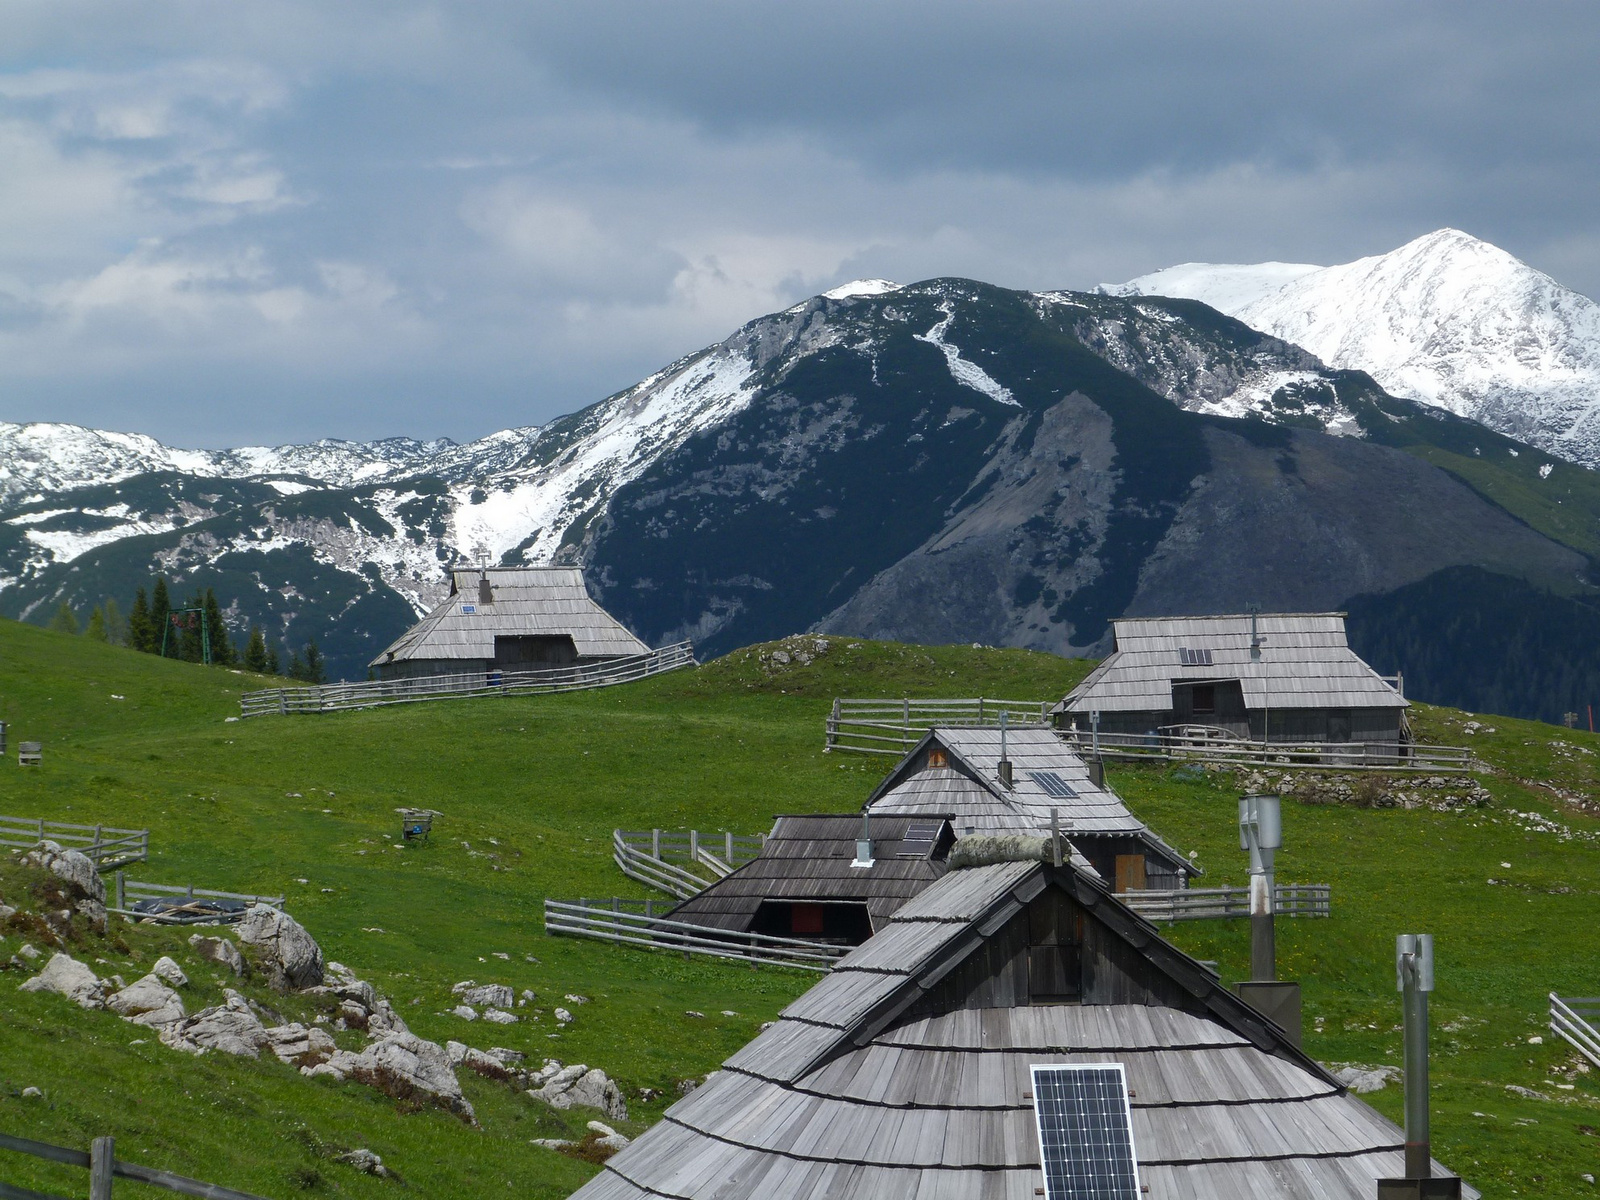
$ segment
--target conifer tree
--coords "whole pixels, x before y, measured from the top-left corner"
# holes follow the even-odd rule
[[[260,674],[269,672],[269,656],[263,633],[259,626],[252,626],[243,659],[243,665],[247,670]]]
[[[305,680],[312,684],[323,684],[327,682],[327,676],[325,662],[314,638],[306,644],[304,660]]]
[[[152,653],[162,654],[165,646],[165,656],[170,657],[179,657],[178,639],[173,637],[168,627],[171,608],[170,596],[165,579],[157,575],[153,588],[150,609],[151,632],[152,636],[150,649]]]
[[[152,645],[152,618],[149,603],[144,588],[138,588],[128,620],[127,643],[129,648],[142,652],[150,653],[158,649],[158,645]]]
[[[282,675],[282,667],[278,647],[275,642],[267,649],[267,673],[273,675]]]
[[[298,651],[292,651],[288,671],[288,678],[299,681],[306,681],[306,676],[305,666]]]
[[[79,631],[79,626],[75,613],[67,602],[63,601],[49,623],[48,628],[54,631],[76,635]]]
[[[231,666],[236,660],[236,656],[229,632],[213,589],[208,587],[204,593],[203,616],[210,639],[211,661],[214,665]]]
[[[102,606],[96,605],[91,611],[85,631],[85,635],[91,639],[102,642],[109,641],[105,616]]]
[[[180,656],[185,661],[197,663],[203,661],[203,642],[204,612],[198,613],[191,612],[183,614],[184,625],[182,629]],[[184,607],[188,609],[203,609],[203,594],[195,593]]]
[[[109,643],[117,645],[126,645],[128,640],[128,632],[126,623],[115,600],[108,597],[103,606],[105,630]]]

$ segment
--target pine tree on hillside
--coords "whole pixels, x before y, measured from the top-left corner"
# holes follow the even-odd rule
[[[208,587],[204,596],[204,619],[210,640],[211,662],[216,665],[231,666],[237,659],[230,635],[213,589]]]
[[[282,667],[277,643],[268,646],[267,657],[267,673],[273,675],[282,675]]]
[[[323,684],[327,682],[327,674],[324,660],[314,638],[306,644],[304,660],[305,680],[313,684]]]
[[[147,653],[155,652],[159,645],[152,645],[152,616],[145,589],[139,588],[136,593],[131,612],[128,619],[127,644],[131,649]]]
[[[298,651],[292,651],[288,671],[289,679],[304,681],[307,679],[305,666]]]
[[[102,642],[109,642],[105,615],[101,606],[97,605],[92,610],[84,633],[90,639]]]
[[[107,640],[113,645],[126,645],[128,641],[127,625],[115,600],[108,598],[103,605],[104,621]]]
[[[76,635],[79,631],[79,626],[75,613],[67,602],[63,601],[49,623],[48,628],[54,631]]]
[[[269,656],[263,633],[259,626],[252,626],[243,659],[243,665],[247,670],[260,674],[269,672]],[[271,673],[277,673],[274,669]]]
[[[172,637],[168,628],[171,605],[168,588],[164,578],[157,575],[153,588],[150,606],[150,616],[152,637],[150,652],[160,654],[164,652],[167,657],[178,657],[177,639]]]

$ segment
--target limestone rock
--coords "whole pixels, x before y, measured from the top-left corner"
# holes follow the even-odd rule
[[[502,1024],[518,1023],[519,1019],[515,1014],[496,1008],[487,1008],[482,1015],[482,1019],[489,1023]]]
[[[337,1156],[336,1161],[347,1163],[359,1171],[382,1178],[390,1177],[391,1173],[383,1163],[380,1156],[368,1149],[359,1148]]]
[[[588,1121],[587,1126],[588,1131],[596,1135],[595,1145],[612,1153],[619,1151],[630,1144],[630,1139],[619,1133],[609,1125],[599,1121]]]
[[[320,1028],[299,1023],[290,1023],[266,1030],[267,1043],[280,1060],[302,1068],[314,1067],[325,1062],[337,1052],[337,1047],[330,1035]]]
[[[323,956],[320,948],[308,932],[293,918],[270,906],[258,904],[248,911],[237,927],[240,941],[257,949],[272,986],[280,990],[296,990],[320,985],[323,981]]]
[[[501,1058],[494,1052],[480,1051],[453,1040],[446,1043],[446,1053],[453,1067],[469,1069],[486,1078],[514,1083],[519,1086],[526,1086],[527,1074]]]
[[[308,1075],[357,1080],[397,1099],[408,1099],[420,1095],[470,1122],[474,1120],[473,1109],[463,1096],[448,1054],[443,1048],[409,1033],[395,1033],[376,1040],[360,1052],[338,1051],[323,1064],[303,1070]]]
[[[162,956],[153,964],[149,973],[172,987],[182,987],[188,985],[188,979],[184,971],[174,960],[167,956]]]
[[[222,937],[210,937],[196,933],[189,938],[189,945],[204,959],[223,965],[230,969],[235,976],[242,976],[244,972],[244,961],[237,946],[232,940]]]
[[[31,992],[57,992],[85,1008],[103,1008],[106,994],[106,985],[96,977],[91,968],[63,953],[54,954],[41,972],[20,985],[20,990]]]
[[[182,1000],[172,988],[153,971],[109,997],[105,1005],[114,1012],[133,1022],[157,1028],[182,1020],[186,1015]]]
[[[98,873],[92,860],[77,850],[65,849],[55,842],[46,840],[40,842],[20,860],[23,865],[47,870],[62,881],[73,908],[64,915],[68,921],[72,911],[82,914],[98,932],[106,930],[105,885]]]
[[[514,992],[509,986],[497,984],[478,985],[471,981],[465,981],[452,987],[452,993],[459,998],[460,1003],[476,1007],[492,1007],[506,1009],[514,1006]]]
[[[1338,1068],[1334,1070],[1335,1077],[1353,1092],[1360,1094],[1367,1094],[1383,1089],[1389,1082],[1397,1082],[1403,1077],[1397,1068],[1390,1066],[1365,1066],[1361,1064],[1352,1064],[1341,1066],[1329,1064]]]
[[[470,1021],[476,1020],[478,1016],[477,1012],[471,1007],[464,1005],[457,1005],[452,1011],[453,1015],[465,1020]]]
[[[558,1109],[567,1109],[581,1106],[599,1109],[613,1119],[627,1119],[626,1105],[616,1084],[599,1068],[590,1069],[582,1063],[560,1068],[529,1090],[528,1094]]]
[[[246,1000],[230,990],[223,1005],[203,1009],[180,1021],[164,1026],[159,1032],[160,1040],[173,1048],[197,1054],[211,1050],[255,1058],[269,1041],[267,1032]]]

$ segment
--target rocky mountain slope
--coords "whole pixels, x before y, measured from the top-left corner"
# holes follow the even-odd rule
[[[1321,269],[1302,264],[1213,265],[1185,264],[1104,289],[1108,294],[1181,296],[1200,300],[1260,330],[1301,346],[1332,367],[1367,371],[1390,393],[1447,409],[1573,461],[1600,467],[1600,306],[1490,244],[1453,229],[1441,229],[1383,255]]]
[[[361,677],[367,660],[443,592],[445,564],[458,560],[582,562],[597,597],[650,642],[692,636],[706,654],[806,628],[920,641],[979,641],[1069,652],[1103,649],[1110,618],[1126,613],[1338,607],[1359,594],[1375,602],[1453,568],[1472,567],[1564,604],[1587,604],[1600,501],[1595,475],[1446,412],[1389,396],[1365,374],[1329,369],[1313,355],[1192,300],[1010,291],[959,279],[900,286],[869,280],[761,319],[616,396],[546,426],[426,452],[409,443],[216,453],[201,462],[158,446],[123,479],[57,489],[73,468],[47,441],[125,452],[132,439],[48,427],[29,444],[57,475],[13,470],[11,501],[0,504],[0,608],[41,620],[63,599],[84,607],[108,595],[124,598],[153,569],[233,599],[236,626],[257,622],[290,644],[318,636],[336,674]]]

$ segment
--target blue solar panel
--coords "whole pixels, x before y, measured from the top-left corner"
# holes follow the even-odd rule
[[[1055,771],[1033,771],[1028,773],[1032,781],[1050,796],[1057,798],[1075,798],[1077,794],[1073,788]]]
[[[1123,1067],[1119,1063],[1082,1065],[1035,1065],[1031,1067],[1046,1200],[1140,1200],[1140,1189],[1131,1131],[1131,1116]]]

